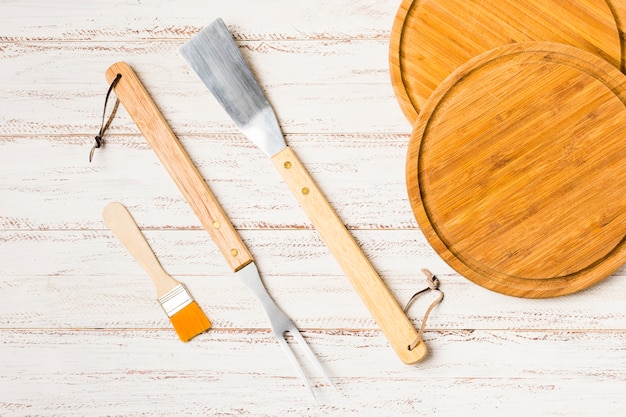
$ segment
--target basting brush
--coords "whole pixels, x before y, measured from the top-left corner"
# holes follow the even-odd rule
[[[180,339],[185,342],[210,328],[212,324],[184,285],[170,276],[163,268],[130,213],[125,206],[118,202],[111,202],[103,210],[104,221],[114,234],[123,244],[139,264],[143,267],[153,280],[157,293],[157,299],[170,320]]]

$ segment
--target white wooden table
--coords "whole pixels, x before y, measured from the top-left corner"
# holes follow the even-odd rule
[[[404,159],[411,130],[394,98],[388,72],[388,38],[399,0],[252,1],[68,0],[63,2],[6,0],[0,2],[0,416],[208,415],[213,416],[353,416],[476,415],[623,416],[626,410],[626,267],[594,287],[575,295],[547,300],[516,299],[485,290],[455,273],[434,253],[421,234],[410,209],[404,185]],[[411,367],[401,363],[265,155],[241,136],[176,50],[182,43],[219,15],[226,21],[277,113],[287,138],[401,304],[425,284],[419,269],[426,267],[439,275],[446,298],[429,319],[425,338],[430,351],[426,361]],[[107,85],[103,73],[109,65],[123,59],[134,67],[255,256],[269,292],[295,322],[341,391],[338,395],[308,366],[321,405],[314,404],[270,332],[261,306],[235,277],[122,107],[92,164],[87,157],[99,127]],[[212,329],[183,345],[155,300],[150,280],[101,221],[101,208],[113,200],[124,202],[135,216],[166,270],[187,285],[214,324]],[[409,312],[417,328],[431,298],[425,296]]]

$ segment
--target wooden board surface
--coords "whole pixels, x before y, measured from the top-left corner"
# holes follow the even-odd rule
[[[601,283],[573,295],[544,300],[508,297],[476,285],[451,269],[428,244],[412,214],[405,187],[405,158],[411,132],[389,83],[388,42],[399,0],[316,0],[226,1],[114,0],[68,1],[8,0],[0,4],[0,278],[0,415],[5,416],[332,416],[412,416],[421,415],[623,417],[626,386],[626,266]],[[430,352],[420,365],[407,367],[398,358],[266,156],[241,136],[178,54],[177,48],[216,16],[224,17],[275,109],[291,144],[402,306],[423,284],[420,267],[438,273],[446,298],[431,314],[424,336]],[[126,111],[121,107],[104,144],[89,165],[88,154],[99,126],[106,87],[102,71],[121,59],[133,66],[253,254],[270,294],[293,320],[342,392],[337,397],[311,369],[321,406],[315,406],[272,335],[261,307],[243,284],[238,281]],[[184,282],[212,321],[214,329],[182,344],[155,299],[152,282],[100,219],[103,206],[114,199],[126,203],[167,272]],[[408,312],[416,328],[432,298],[425,294]]]
[[[470,60],[444,81],[427,102],[416,123],[407,158],[407,185],[412,206],[422,229],[434,248],[459,272],[476,283],[505,294],[529,297],[550,297],[578,291],[603,279],[622,265],[626,257],[626,76],[603,60],[580,49],[560,44],[535,42],[502,46]]]
[[[585,0],[579,1],[539,0],[403,0],[398,10],[393,26],[390,43],[390,69],[392,83],[400,106],[409,122],[413,124],[425,101],[443,80],[459,66],[475,56],[498,46],[510,43],[533,41],[551,41],[575,46],[594,53],[618,68],[625,69],[626,52],[623,35],[626,23],[626,6],[622,0]]]

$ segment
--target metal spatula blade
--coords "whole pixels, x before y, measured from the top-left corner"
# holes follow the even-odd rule
[[[274,112],[240,52],[223,20],[218,18],[203,29],[180,48],[180,53],[186,60],[242,132],[268,155],[272,156],[287,146],[284,139]]]

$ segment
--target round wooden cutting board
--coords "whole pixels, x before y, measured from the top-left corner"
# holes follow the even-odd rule
[[[572,45],[596,54],[623,71],[625,67],[626,51],[620,33],[626,32],[626,3],[621,0],[403,0],[393,24],[390,43],[390,72],[395,94],[406,117],[413,124],[425,101],[442,80],[459,66],[478,54],[505,44],[532,41],[549,41]]]
[[[407,160],[407,185],[410,202],[420,227],[430,243],[443,259],[458,272],[481,286],[509,295],[534,298],[558,296],[578,291],[607,277],[626,261],[626,77],[616,68],[595,55],[571,46],[542,42],[502,45],[467,62],[445,79],[429,98],[416,122],[409,146]]]

